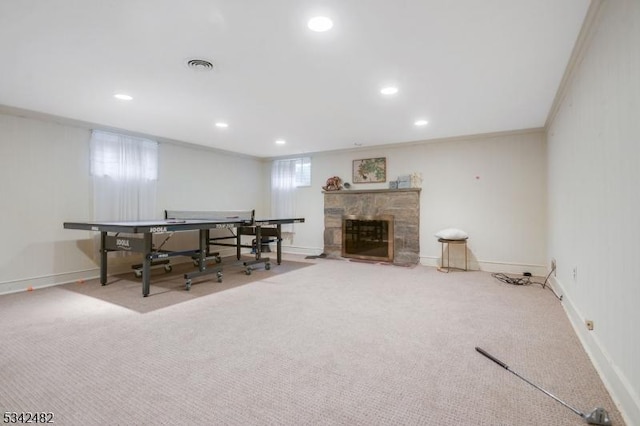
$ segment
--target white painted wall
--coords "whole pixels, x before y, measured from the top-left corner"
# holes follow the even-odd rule
[[[0,231],[3,241],[0,245],[0,293],[12,290],[51,284],[79,276],[95,266],[79,249],[69,233],[61,227],[64,220],[91,217],[89,169],[88,130],[35,120],[0,114],[0,203]]]
[[[549,255],[557,260],[558,269],[554,284],[564,295],[564,305],[583,343],[630,424],[640,425],[640,333],[637,328],[640,323],[640,288],[637,270],[640,254],[638,242],[640,238],[640,190],[640,39],[640,3],[636,0],[603,1],[583,54],[568,84],[565,96],[549,128],[548,137],[549,191]],[[586,319],[594,321],[595,329],[588,333],[584,324]]]
[[[420,238],[421,252],[421,263],[434,266],[439,262],[441,247],[434,235],[440,228],[455,227],[469,232],[470,268],[483,270],[520,273],[527,271],[544,276],[546,271],[546,143],[543,131],[525,132],[464,138],[377,149],[368,149],[318,154],[312,156],[312,187],[297,189],[297,214],[306,218],[306,224],[297,227],[291,250],[320,254],[323,249],[323,200],[322,187],[330,176],[336,175],[351,183],[352,160],[376,157],[387,157],[388,180],[395,180],[398,176],[418,172],[422,174]],[[388,182],[383,184],[353,184],[354,189],[369,189],[388,188]],[[463,261],[461,251],[451,250],[456,262]]]
[[[257,216],[267,216],[265,205],[264,178],[263,163],[254,158],[244,156],[222,155],[198,146],[167,144],[163,143],[160,150],[159,167],[158,194],[157,204],[162,214],[163,209],[178,210],[247,210],[256,209]]]
[[[63,229],[63,221],[86,221],[92,218],[92,188],[89,172],[89,146],[90,130],[82,127],[0,113],[0,198],[2,205],[0,212],[0,234],[4,240],[0,247],[0,293],[23,290],[31,286],[35,288],[97,276],[96,248],[89,232]],[[256,209],[259,214],[265,212],[264,163],[254,158],[233,155],[191,146],[161,143],[159,153],[158,218],[163,217],[163,209],[223,210]],[[189,237],[177,233],[170,243],[175,244]],[[110,266],[120,264],[110,260]]]

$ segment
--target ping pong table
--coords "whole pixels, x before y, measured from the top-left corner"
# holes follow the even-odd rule
[[[264,237],[271,238],[277,243],[277,264],[281,263],[282,224],[304,223],[304,218],[255,219],[255,211],[208,212],[204,211],[165,211],[165,219],[149,221],[64,222],[63,227],[67,229],[100,232],[100,282],[104,286],[107,282],[108,253],[118,251],[143,253],[142,265],[138,265],[142,282],[142,293],[145,298],[150,294],[151,267],[164,264],[165,270],[170,271],[169,258],[177,256],[191,257],[198,270],[184,274],[188,291],[194,278],[215,274],[219,282],[223,281],[219,253],[211,252],[211,245],[236,247],[237,259],[241,260],[241,247],[251,247],[255,252],[255,259],[243,262],[247,275],[258,264],[263,264],[266,270],[271,268],[270,257],[262,257],[262,245]],[[161,248],[174,232],[199,231],[198,247],[186,250],[170,251]],[[169,234],[157,249],[152,242],[155,234]],[[211,237],[210,231],[216,229],[230,229],[230,235]],[[243,244],[242,235],[255,235],[255,244],[251,245]],[[217,266],[208,268],[206,263],[212,259],[216,260]],[[223,242],[233,238],[233,243]]]

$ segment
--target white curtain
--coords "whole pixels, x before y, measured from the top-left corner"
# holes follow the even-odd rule
[[[301,160],[297,159],[291,159],[287,160],[276,160],[272,162],[271,206],[271,213],[274,218],[288,218],[295,217],[295,203],[294,194],[296,186],[296,164]],[[282,224],[283,238],[292,239],[294,228],[293,224]]]
[[[158,143],[151,140],[113,133],[93,130],[90,144],[91,162],[91,174],[93,178],[94,210],[94,221],[118,221],[156,219],[156,191],[158,171]]]

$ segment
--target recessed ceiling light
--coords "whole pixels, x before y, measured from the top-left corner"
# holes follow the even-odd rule
[[[413,123],[417,126],[424,126],[428,124],[428,121],[426,120],[418,120]]]
[[[119,94],[115,94],[114,97],[120,100],[122,100],[129,101],[133,99],[133,97],[129,95],[121,93],[117,93]]]
[[[215,125],[216,127],[223,128],[227,128],[228,126],[229,125],[225,122],[216,122]]]
[[[334,24],[330,18],[322,16],[317,16],[309,20],[307,25],[310,30],[317,32],[324,32],[330,30]]]
[[[380,90],[380,93],[384,95],[392,95],[397,93],[398,92],[398,88],[393,86],[388,86],[390,87],[385,87]]]
[[[282,139],[279,139],[274,142],[279,145],[283,145],[286,144],[286,141]]]

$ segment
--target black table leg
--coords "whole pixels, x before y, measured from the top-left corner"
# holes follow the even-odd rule
[[[144,247],[143,251],[144,255],[143,262],[142,274],[143,288],[143,297],[147,297],[150,292],[150,275],[151,271],[152,251],[152,233],[144,233]]]
[[[204,271],[206,268],[206,263],[208,254],[209,234],[209,229],[201,229],[199,232],[199,271]]]
[[[277,242],[277,264],[279,265],[281,264],[282,256],[282,247],[281,243],[282,239],[281,234],[281,224],[277,224],[277,234],[276,238]]]
[[[242,227],[238,227],[236,231],[236,248],[237,260],[241,260],[242,237]]]
[[[100,281],[102,286],[105,286],[107,281],[107,259],[106,238],[107,232],[101,232],[100,256]]]
[[[255,229],[256,242],[255,247],[255,252],[256,250],[255,256],[256,260],[261,260],[262,243],[261,226],[256,226]]]
[[[246,261],[242,263],[245,267],[245,274],[250,275],[254,265],[260,264],[264,264],[265,269],[268,270],[271,268],[270,259],[269,257],[262,257],[262,230],[260,225],[256,225],[254,230],[255,240],[255,256],[254,260]]]
[[[198,271],[184,274],[184,277],[186,281],[185,286],[186,290],[190,290],[192,283],[192,279],[216,273],[218,282],[222,282],[222,267],[220,266],[207,268],[206,263],[209,257],[210,231],[209,229],[201,229],[199,233],[198,268]],[[219,257],[218,253],[215,255]]]

